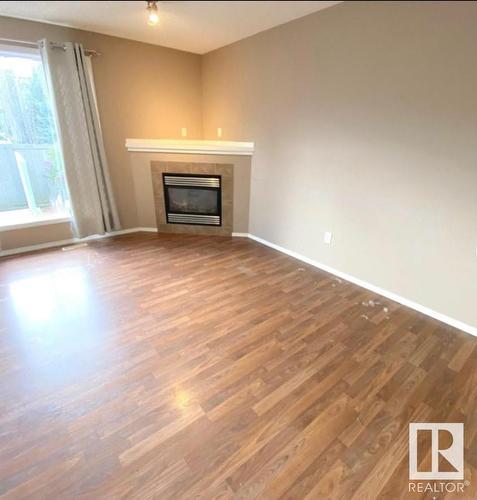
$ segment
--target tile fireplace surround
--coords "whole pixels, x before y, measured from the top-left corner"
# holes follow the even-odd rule
[[[152,161],[151,166],[152,182],[153,186],[155,209],[158,231],[169,233],[180,233],[210,235],[231,236],[233,227],[233,164],[209,163],[179,162],[165,161]],[[167,223],[165,207],[163,179],[163,173],[174,174],[196,174],[221,175],[221,182],[222,226],[204,226],[192,224],[175,224]]]

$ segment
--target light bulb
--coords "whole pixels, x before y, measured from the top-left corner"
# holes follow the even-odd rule
[[[150,11],[148,17],[148,24],[151,26],[153,26],[157,24],[159,20],[159,17],[157,13],[153,11]]]
[[[148,19],[147,21],[150,26],[154,26],[155,25],[159,22],[159,18],[157,10],[157,2],[152,0],[151,0],[147,2]]]

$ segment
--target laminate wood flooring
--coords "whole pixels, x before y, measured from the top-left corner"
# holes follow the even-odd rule
[[[0,496],[9,499],[85,498],[190,499],[268,499],[477,498],[477,339],[247,239],[173,235],[135,234],[92,242],[86,247],[66,252],[58,249],[1,259],[0,265]],[[465,426],[465,477],[470,483],[463,494],[408,493],[408,424],[412,422],[463,422]],[[430,460],[427,447],[421,461]]]

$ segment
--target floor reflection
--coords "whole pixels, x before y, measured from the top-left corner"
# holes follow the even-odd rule
[[[59,317],[65,319],[69,316],[75,316],[84,311],[87,301],[87,293],[86,278],[81,268],[62,268],[49,273],[38,275],[33,277],[19,280],[10,284],[9,289],[15,312],[19,321],[24,326],[39,327],[53,320],[57,321]]]
[[[9,281],[6,305],[7,318],[6,331],[15,349],[15,359],[21,369],[17,374],[19,383],[28,385],[28,391],[34,391],[36,387],[46,387],[70,382],[81,377],[105,362],[105,356],[107,349],[104,345],[105,327],[105,314],[94,288],[94,278],[85,267],[73,266],[69,267],[59,267],[46,273],[40,270],[26,278],[22,277]]]

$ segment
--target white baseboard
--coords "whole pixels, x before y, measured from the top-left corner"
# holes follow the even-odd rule
[[[140,232],[158,232],[157,228],[135,227],[137,228],[131,228],[115,231],[101,235],[95,235],[84,238],[74,238],[49,242],[45,243],[22,247],[0,251],[0,257],[35,251],[45,249],[59,247],[67,245],[76,244],[89,241],[106,238],[108,237],[133,233]]]
[[[343,272],[309,258],[298,253],[287,249],[249,233],[248,237],[251,239],[306,263],[366,289],[403,305],[435,319],[477,337],[477,328],[443,314],[391,292]]]
[[[343,279],[403,305],[451,326],[477,337],[477,328],[469,325],[417,303],[355,277],[309,258],[298,253],[287,249],[249,233],[232,233],[233,237],[247,237],[257,242],[267,246],[315,267]],[[100,239],[118,235],[127,234],[138,232],[158,232],[158,229],[153,227],[137,227],[117,231],[103,235],[96,235],[85,238],[76,238],[40,244],[7,250],[0,251],[0,257],[57,247]]]

